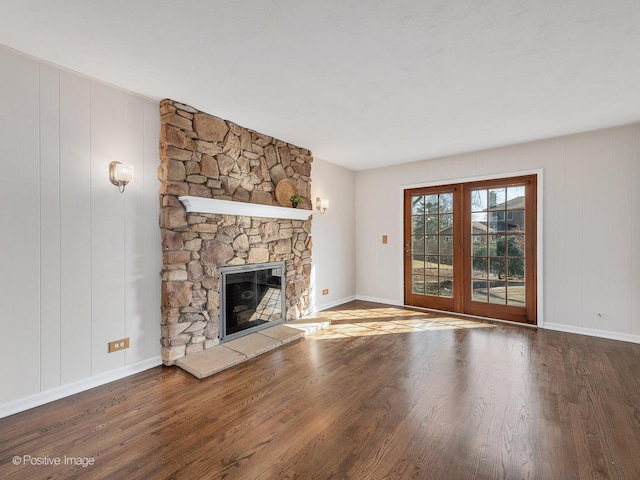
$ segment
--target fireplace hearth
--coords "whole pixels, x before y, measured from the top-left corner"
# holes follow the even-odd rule
[[[237,266],[220,267],[221,302],[220,315],[220,342],[223,343],[283,322],[286,318],[284,293],[285,289],[285,262],[280,262],[265,263]]]

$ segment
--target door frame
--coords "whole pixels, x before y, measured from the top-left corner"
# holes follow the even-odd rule
[[[399,258],[399,277],[402,281],[401,290],[401,305],[411,308],[418,308],[406,305],[404,295],[404,281],[405,277],[404,266],[404,206],[405,190],[426,187],[437,187],[460,183],[469,183],[490,180],[496,180],[519,176],[536,175],[536,293],[537,323],[531,326],[544,327],[544,304],[543,275],[544,269],[543,228],[544,224],[543,211],[543,168],[507,172],[503,173],[487,175],[481,175],[470,177],[457,177],[440,180],[400,185],[399,199],[401,219],[398,223],[397,232],[400,247]],[[531,325],[531,324],[511,322],[520,325]],[[472,317],[476,315],[460,314]]]

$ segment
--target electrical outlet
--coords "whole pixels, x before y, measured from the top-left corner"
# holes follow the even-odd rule
[[[108,348],[109,353],[111,353],[129,348],[130,346],[130,340],[127,336],[127,338],[122,339],[110,342],[109,341]]]
[[[388,242],[388,236],[386,235],[382,235],[382,244],[387,244]]]
[[[322,291],[322,295],[328,295],[329,293],[329,289],[323,289]]]

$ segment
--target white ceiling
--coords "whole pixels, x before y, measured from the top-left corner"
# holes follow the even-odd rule
[[[101,80],[156,99],[171,98],[239,124],[312,150],[315,156],[356,170],[419,160],[638,121],[640,117],[640,4],[639,0],[226,0],[0,0],[0,43]]]

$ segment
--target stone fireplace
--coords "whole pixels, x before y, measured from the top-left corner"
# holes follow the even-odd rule
[[[311,270],[311,153],[307,150],[242,127],[171,100],[163,100],[160,105],[161,119],[160,157],[162,162],[159,168],[161,213],[160,221],[163,254],[162,281],[162,357],[164,365],[172,365],[178,358],[216,346],[226,332],[219,331],[222,301],[221,276],[237,267],[277,262],[281,262],[283,286],[284,320],[292,320],[311,312],[310,274]],[[277,202],[275,193],[277,185],[284,180],[293,184],[303,200],[297,210]]]

